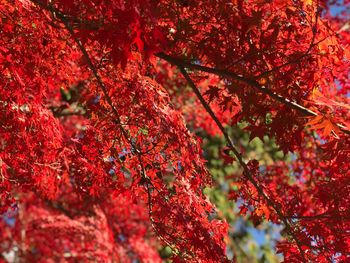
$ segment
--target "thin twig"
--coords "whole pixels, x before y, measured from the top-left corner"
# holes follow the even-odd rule
[[[290,65],[294,64],[298,64],[301,60],[307,56],[312,49],[314,47],[318,45],[318,41],[316,44],[315,41],[315,40],[317,32],[317,24],[320,11],[318,9],[316,12],[315,21],[315,25],[312,26],[312,33],[313,33],[311,41],[306,51],[302,53],[299,57],[290,61],[275,67],[271,69],[260,74],[257,78],[260,78],[287,66]]]
[[[87,62],[89,68],[92,72],[98,83],[105,97],[107,102],[116,118],[116,122],[119,126],[124,137],[130,144],[137,156],[140,167],[140,171],[142,179],[141,181],[146,185],[147,190],[149,213],[152,229],[157,233],[159,238],[169,246],[172,247],[174,253],[181,253],[177,249],[158,232],[155,222],[153,218],[152,197],[150,190],[150,186],[154,187],[153,183],[147,175],[143,163],[142,156],[141,152],[133,141],[129,137],[128,132],[124,129],[118,110],[114,106],[111,98],[108,93],[107,89],[90,57],[81,41],[75,37],[74,31],[72,27],[69,22],[62,13],[58,12],[51,6],[46,6],[47,9],[52,12],[55,12],[56,17],[60,19],[67,29],[78,46]]]

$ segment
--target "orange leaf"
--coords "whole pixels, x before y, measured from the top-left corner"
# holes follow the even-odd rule
[[[321,115],[317,115],[319,116],[311,117],[313,119],[311,120],[304,125],[307,126],[312,126],[320,122],[324,117]]]

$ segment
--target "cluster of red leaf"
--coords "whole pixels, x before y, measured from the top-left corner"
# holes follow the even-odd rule
[[[255,222],[265,219],[285,226],[285,238],[277,245],[286,262],[311,262],[348,261],[350,256],[350,201],[349,60],[349,34],[346,15],[332,18],[327,1],[230,1],[142,0],[88,1],[2,0],[0,7],[0,84],[0,181],[1,211],[0,250],[2,256],[13,253],[24,261],[57,260],[75,261],[126,262],[138,259],[148,262],[161,262],[156,250],[160,243],[172,248],[174,261],[226,262],[225,246],[228,224],[212,218],[215,208],[201,192],[211,181],[201,154],[200,141],[186,127],[205,129],[209,134],[223,133],[230,151],[237,159],[243,171],[237,179],[238,193],[232,196],[243,200],[241,213],[250,213]],[[224,125],[233,125],[244,122],[251,138],[267,136],[274,139],[284,153],[292,152],[292,162],[262,166],[255,160],[246,161],[225,131]]]

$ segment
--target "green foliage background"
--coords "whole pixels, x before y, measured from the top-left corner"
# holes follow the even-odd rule
[[[238,191],[238,187],[234,184],[237,179],[237,176],[241,176],[241,171],[236,161],[225,164],[220,151],[225,148],[225,139],[221,136],[210,137],[203,131],[197,134],[203,138],[203,148],[208,167],[213,177],[213,187],[205,189],[205,193],[216,206],[218,211],[214,217],[226,219],[230,226],[228,246],[227,254],[231,259],[235,254],[237,262],[257,262],[261,263],[266,262],[277,262],[281,261],[281,256],[275,254],[274,249],[275,238],[279,238],[280,227],[263,222],[255,228],[248,217],[239,217],[239,204],[229,199],[229,194],[230,190]],[[245,159],[257,159],[261,165],[268,165],[275,161],[281,160],[288,161],[290,158],[279,151],[274,141],[265,137],[263,142],[258,137],[249,142],[249,133],[242,131],[245,125],[240,123],[239,127],[226,127],[232,139],[245,149]],[[257,242],[256,238],[260,239]]]

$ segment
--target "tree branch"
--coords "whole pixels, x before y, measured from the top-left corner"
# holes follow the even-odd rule
[[[55,14],[56,16],[65,26],[78,46],[83,55],[87,62],[89,68],[92,72],[100,87],[105,97],[107,102],[116,118],[116,122],[119,126],[121,130],[123,136],[129,143],[136,153],[137,157],[140,167],[141,181],[145,186],[148,199],[149,217],[150,217],[151,225],[156,234],[158,234],[158,238],[164,242],[169,246],[172,247],[174,253],[181,253],[174,246],[161,235],[157,229],[153,216],[153,209],[151,187],[155,190],[153,183],[147,175],[143,163],[142,156],[142,152],[138,148],[134,142],[130,139],[128,133],[124,128],[118,111],[114,106],[111,98],[108,93],[107,88],[99,75],[98,70],[95,66],[86,50],[84,46],[79,39],[75,37],[74,30],[65,16],[53,7],[51,5],[42,7]],[[165,233],[169,235],[171,234]]]
[[[188,68],[205,72],[227,78],[233,79],[237,81],[245,83],[270,97],[279,102],[290,107],[291,108],[300,112],[305,116],[313,116],[315,117],[319,115],[315,112],[301,105],[270,90],[264,86],[260,85],[255,79],[243,77],[244,76],[229,71],[200,65],[191,63],[177,58],[174,58],[164,53],[161,52],[156,54],[156,56],[180,68]],[[350,135],[350,131],[343,125],[339,124],[336,124],[343,133]]]
[[[290,234],[295,241],[297,245],[304,262],[306,262],[305,256],[300,243],[292,229],[290,222],[286,219],[276,203],[269,198],[265,193],[263,187],[259,185],[259,184],[254,178],[249,169],[247,165],[243,160],[242,156],[235,146],[225,129],[209,105],[205,100],[185,69],[183,67],[179,67],[182,74],[196,95],[207,112],[215,122],[218,127],[224,136],[229,147],[234,154],[237,160],[243,169],[244,171],[244,175],[253,185],[256,189],[259,194],[266,202],[269,206],[275,210],[280,219],[284,224],[288,233]]]

